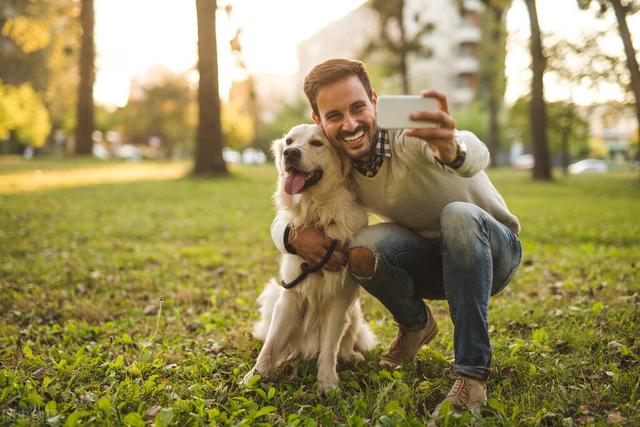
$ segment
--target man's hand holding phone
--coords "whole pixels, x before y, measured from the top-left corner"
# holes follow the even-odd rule
[[[425,141],[433,153],[441,162],[448,164],[456,160],[458,150],[455,140],[455,123],[449,112],[446,96],[434,90],[425,90],[418,96],[378,96],[378,124],[381,128],[394,129],[405,129],[405,135],[419,138]]]

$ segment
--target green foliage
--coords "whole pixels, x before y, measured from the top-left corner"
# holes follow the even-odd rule
[[[9,85],[3,85],[0,80],[0,140],[9,139],[12,133],[21,144],[37,147],[43,146],[51,130],[51,125],[48,113],[42,101],[32,88],[30,84],[26,83],[17,87]]]
[[[129,101],[126,106],[115,111],[113,120],[117,125],[122,134],[129,142],[146,143],[149,138],[153,136],[160,137],[166,154],[171,155],[175,145],[185,144],[192,145],[197,118],[197,107],[195,103],[195,93],[185,76],[165,70],[160,80],[156,83],[140,87],[140,95]]]
[[[28,54],[42,49],[49,45],[50,41],[50,35],[45,23],[37,19],[30,19],[25,16],[16,16],[5,21],[2,29],[2,35],[11,39],[20,47],[22,51]]]
[[[556,155],[561,154],[561,145],[565,132],[568,132],[568,137],[570,152],[573,156],[586,156],[589,151],[589,124],[582,116],[581,112],[575,104],[566,102],[552,102],[547,104],[547,112],[548,120],[547,129],[550,152]],[[523,142],[525,146],[530,147],[531,142],[529,111],[529,102],[527,98],[520,98],[512,105],[507,114],[508,125],[510,132]]]
[[[450,389],[449,362],[453,354],[453,332],[445,301],[429,303],[441,329],[432,344],[420,351],[418,363],[390,372],[377,367],[377,358],[396,332],[392,319],[383,306],[363,292],[363,309],[381,343],[362,363],[338,365],[342,391],[322,397],[315,393],[316,369],[313,362],[292,362],[269,379],[258,378],[246,389],[238,383],[254,362],[261,345],[250,336],[251,323],[259,317],[255,299],[265,281],[278,273],[278,255],[269,237],[275,170],[269,166],[233,168],[231,177],[212,180],[176,180],[88,186],[0,196],[0,412],[3,424],[34,425],[204,425],[394,425],[423,426],[429,421],[429,413]],[[576,425],[588,421],[599,426],[618,416],[628,425],[639,425],[640,337],[638,246],[640,193],[635,173],[572,177],[554,184],[532,183],[527,174],[497,169],[489,174],[523,225],[524,260],[513,283],[490,301],[490,322],[495,365],[488,383],[489,407],[477,416],[443,418],[442,425]],[[42,167],[37,161],[16,168],[30,174]],[[91,163],[59,163],[63,171],[78,165],[90,172]],[[55,170],[55,164],[45,164],[45,172]],[[0,181],[7,173],[2,163]]]
[[[254,120],[250,114],[243,112],[238,104],[230,102],[222,106],[222,121],[223,133],[225,137],[226,146],[239,150],[243,149],[251,145],[254,139]]]
[[[432,56],[432,49],[424,44],[423,37],[434,30],[434,22],[423,22],[419,14],[415,14],[413,25],[408,25],[405,10],[405,0],[369,0],[366,5],[378,14],[378,31],[365,45],[360,56],[366,59],[369,64],[376,64],[384,76],[399,76],[403,93],[409,93],[412,89],[409,79],[409,59]]]
[[[471,131],[478,136],[481,141],[488,141],[489,112],[478,102],[473,102],[468,109],[455,112],[453,112],[457,129],[462,129]]]
[[[276,108],[278,112],[274,118],[268,123],[263,124],[261,138],[262,136],[261,147],[263,150],[268,151],[272,141],[281,137],[292,127],[301,123],[312,123],[311,115],[311,111],[306,98],[300,98],[294,102],[288,103],[283,102]]]
[[[74,18],[78,13],[78,2],[74,0],[36,0],[30,1],[21,0],[11,2],[10,6],[0,6],[0,23],[3,23],[0,33],[0,43],[3,47],[0,51],[0,80],[9,85],[18,86],[28,82],[41,98],[55,127],[60,127],[67,121],[73,122],[77,85],[77,58],[79,34],[79,22]]]
[[[511,4],[512,0],[483,0],[484,8],[482,12],[480,21],[481,37],[477,55],[479,63],[478,72],[477,99],[481,100],[487,106],[492,95],[499,101],[498,111],[501,107],[506,87],[505,65],[507,32],[506,27],[506,13]]]

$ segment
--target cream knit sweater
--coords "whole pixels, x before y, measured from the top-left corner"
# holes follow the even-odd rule
[[[477,205],[517,234],[521,231],[518,219],[508,209],[504,200],[493,185],[483,170],[489,163],[489,154],[487,148],[473,133],[466,131],[456,131],[456,137],[467,145],[467,154],[465,162],[457,169],[448,168],[437,161],[425,142],[417,138],[405,136],[402,131],[388,130],[391,147],[391,158],[385,158],[376,175],[372,177],[366,177],[354,169],[351,173],[352,182],[359,200],[368,212],[376,214],[384,221],[393,222],[414,230],[427,238],[438,238],[440,230],[440,213],[447,204],[456,201],[468,202]],[[276,246],[281,252],[286,253],[283,240],[286,219],[276,216],[271,227],[271,234]]]

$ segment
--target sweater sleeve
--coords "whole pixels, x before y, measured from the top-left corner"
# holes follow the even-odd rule
[[[284,242],[285,230],[289,222],[287,217],[282,214],[278,214],[274,219],[271,225],[271,236],[274,243],[276,247],[281,253],[285,254],[289,253],[286,248]]]
[[[490,154],[485,144],[474,134],[468,131],[462,131],[456,130],[456,138],[458,138],[465,143],[467,150],[466,158],[462,165],[458,169],[446,168],[462,176],[471,177],[483,170],[488,166],[490,159]]]
[[[455,169],[449,167],[438,161],[428,147],[426,143],[421,145],[424,154],[426,158],[435,163],[435,165],[446,171],[465,177],[471,177],[483,170],[488,166],[490,158],[489,152],[486,146],[476,135],[469,131],[459,130],[455,130],[455,137],[466,144],[467,151],[466,158],[460,167]]]

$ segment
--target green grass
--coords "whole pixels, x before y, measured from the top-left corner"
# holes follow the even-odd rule
[[[301,362],[283,368],[275,378],[243,387],[238,383],[254,362],[261,344],[250,337],[251,324],[257,317],[255,298],[266,280],[277,274],[277,253],[269,238],[275,171],[270,167],[237,168],[229,178],[122,183],[27,192],[0,196],[0,424],[73,424],[242,425],[423,425],[450,387],[449,361],[452,357],[452,328],[445,301],[431,304],[442,330],[431,346],[421,351],[418,362],[394,373],[377,369],[376,360],[395,332],[391,318],[378,302],[365,295],[363,308],[382,344],[363,363],[339,367],[341,391],[322,398],[315,393],[315,365]],[[523,224],[524,263],[512,284],[491,301],[490,316],[495,369],[488,383],[490,405],[480,418],[449,419],[448,424],[513,425],[573,425],[621,420],[628,425],[640,425],[640,267],[640,180],[629,173],[574,177],[551,184],[532,183],[526,174],[503,170],[492,172],[493,180]],[[13,171],[29,171],[28,162],[12,166]],[[59,168],[72,168],[66,160]]]

